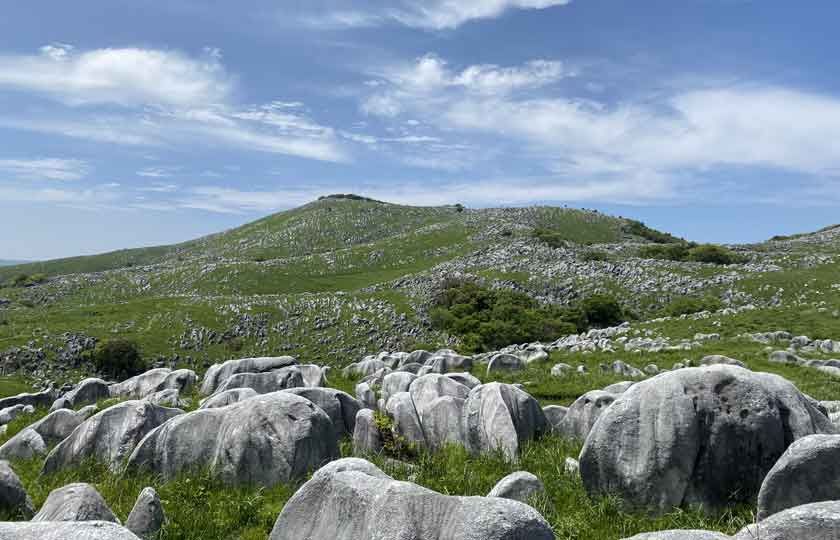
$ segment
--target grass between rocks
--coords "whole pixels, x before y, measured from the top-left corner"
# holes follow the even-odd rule
[[[526,445],[518,464],[509,462],[500,453],[472,457],[462,448],[453,446],[436,453],[422,453],[409,465],[380,456],[366,457],[397,480],[411,481],[447,495],[484,496],[505,475],[518,470],[528,470],[542,479],[546,487],[546,495],[530,501],[552,526],[559,540],[614,540],[647,531],[675,528],[696,528],[735,532],[753,519],[750,508],[738,508],[718,516],[708,516],[698,511],[677,511],[656,519],[623,511],[617,501],[610,499],[589,500],[578,476],[563,472],[566,457],[577,457],[581,444],[554,437],[547,437]],[[74,482],[88,482],[94,485],[120,520],[125,520],[141,490],[147,486],[155,487],[162,501],[168,521],[160,536],[160,540],[265,540],[285,504],[304,480],[271,488],[224,486],[205,470],[186,473],[169,482],[144,474],[115,475],[100,464],[90,462],[49,475],[40,475],[43,459],[12,463],[38,509],[52,490]],[[341,445],[344,455],[350,455],[350,443]],[[12,519],[16,516],[0,516],[4,519]]]

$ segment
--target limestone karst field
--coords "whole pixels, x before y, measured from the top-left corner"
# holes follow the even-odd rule
[[[0,268],[0,518],[0,538],[171,539],[401,539],[598,540],[825,539],[840,525],[840,226],[748,245],[699,246],[628,218],[569,208],[541,207],[494,209],[401,206],[358,197],[333,196],[221,233],[182,244]]]

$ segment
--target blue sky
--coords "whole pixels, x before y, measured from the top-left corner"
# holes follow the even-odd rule
[[[757,241],[779,233],[811,230],[840,220],[840,76],[836,30],[840,4],[815,0],[803,5],[771,0],[577,0],[203,1],[129,1],[6,2],[0,18],[0,228],[0,259],[36,259],[179,241],[228,228],[333,192],[353,192],[395,202],[428,205],[461,202],[474,207],[544,203],[588,207],[631,217],[699,241]]]

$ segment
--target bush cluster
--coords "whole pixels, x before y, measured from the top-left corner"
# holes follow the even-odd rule
[[[497,350],[508,345],[537,341],[549,341],[593,327],[611,326],[623,321],[624,313],[621,306],[613,297],[606,295],[596,295],[586,299],[577,306],[571,308],[540,304],[525,293],[507,290],[492,290],[472,282],[465,282],[447,285],[439,295],[430,313],[433,326],[461,337],[465,352],[483,352]]]
[[[640,237],[655,243],[661,244],[682,242],[681,239],[670,234],[653,229],[644,224],[643,222],[634,220],[627,220],[627,221],[623,228],[624,232],[631,235]]]
[[[29,287],[44,283],[47,281],[47,277],[43,274],[34,274],[30,275],[21,273],[14,276],[8,283],[9,286],[14,287]]]
[[[657,244],[642,247],[639,251],[640,258],[670,260],[683,262],[687,261],[725,265],[742,263],[746,260],[734,252],[722,246],[714,244],[699,244],[688,242],[678,242],[680,243]]]
[[[120,380],[140,374],[146,371],[148,367],[142,356],[139,348],[134,342],[123,339],[113,339],[98,344],[92,355],[92,359],[97,371],[105,376]]]

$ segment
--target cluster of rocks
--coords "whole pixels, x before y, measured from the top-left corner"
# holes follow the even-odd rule
[[[157,492],[151,487],[144,488],[140,493],[127,519],[124,527],[101,495],[92,485],[85,483],[68,484],[51,492],[36,514],[31,501],[20,480],[7,461],[0,461],[0,511],[24,521],[0,522],[0,538],[27,540],[82,538],[93,540],[152,540],[157,537],[165,522],[164,510]]]

